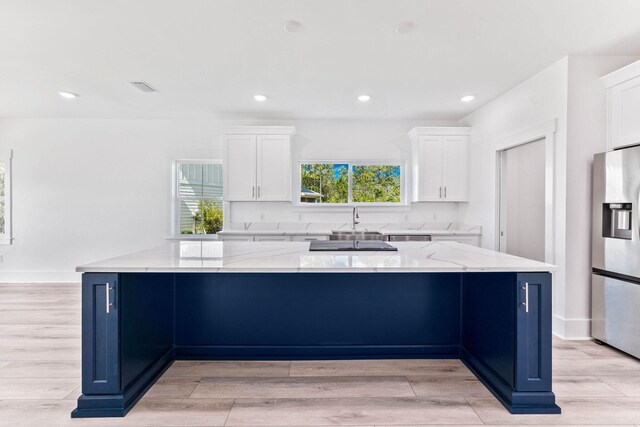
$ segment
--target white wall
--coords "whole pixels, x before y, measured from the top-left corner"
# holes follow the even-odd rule
[[[162,244],[170,231],[171,163],[173,159],[222,158],[221,127],[231,125],[264,124],[295,125],[298,132],[294,145],[294,156],[313,159],[345,157],[409,159],[409,144],[406,134],[413,126],[456,125],[448,122],[360,121],[275,121],[149,120],[40,119],[2,119],[0,123],[0,146],[14,149],[13,174],[13,246],[0,246],[0,282],[23,281],[78,281],[80,276],[72,271],[77,265]],[[231,209],[232,221],[272,222],[291,221],[349,221],[348,212],[322,213],[297,212],[291,204],[274,203],[262,204],[248,203],[235,206]],[[458,216],[457,204],[417,204],[406,210],[392,210],[381,213],[362,211],[363,221],[456,221]]]
[[[555,227],[552,240],[553,262],[559,267],[554,276],[554,333],[567,338],[586,338],[590,336],[589,307],[590,283],[590,207],[589,163],[595,152],[604,151],[606,118],[604,86],[598,80],[601,75],[634,61],[636,57],[572,57],[560,60],[463,119],[462,123],[472,126],[471,198],[469,205],[461,205],[461,222],[483,225],[483,245],[494,250],[496,246],[496,151],[506,148],[503,144],[510,136],[551,120],[556,121],[553,156],[554,160],[553,207]]]
[[[638,56],[570,56],[568,82],[569,87],[568,110],[567,181],[566,205],[568,220],[566,224],[566,250],[567,254],[565,296],[567,301],[564,322],[566,336],[590,336],[591,302],[591,214],[592,162],[594,153],[606,151],[606,92],[600,77],[640,59]]]

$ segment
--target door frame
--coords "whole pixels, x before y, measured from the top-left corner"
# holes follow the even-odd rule
[[[539,140],[544,140],[545,148],[545,244],[545,262],[554,263],[554,245],[555,225],[554,202],[555,195],[554,184],[555,158],[555,136],[557,124],[557,119],[553,119],[510,135],[499,140],[496,147],[496,224],[495,247],[502,252],[501,239],[502,205],[504,201],[502,182],[503,154],[505,150]]]

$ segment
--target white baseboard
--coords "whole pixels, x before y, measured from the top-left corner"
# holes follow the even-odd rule
[[[81,273],[66,270],[62,271],[38,271],[30,270],[26,271],[14,270],[0,270],[0,283],[81,283]]]
[[[591,340],[591,319],[569,319],[563,318],[555,314],[552,319],[552,328],[553,334],[563,339],[576,340]]]

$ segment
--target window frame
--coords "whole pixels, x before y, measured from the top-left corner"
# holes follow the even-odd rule
[[[406,182],[406,175],[407,169],[405,160],[365,160],[336,159],[332,160],[301,160],[297,161],[296,185],[294,195],[296,193],[295,206],[300,207],[314,209],[319,209],[325,207],[348,207],[352,206],[365,207],[403,207],[408,206],[408,202]],[[344,203],[304,203],[300,201],[300,189],[302,182],[302,176],[301,167],[306,164],[348,164],[348,201]],[[352,166],[400,166],[400,202],[354,202],[352,198],[353,173]]]
[[[172,209],[171,207],[172,217],[171,222],[172,226],[172,230],[171,234],[172,238],[176,238],[184,240],[200,240],[213,239],[217,238],[217,234],[181,234],[180,219],[180,202],[183,200],[211,200],[220,203],[223,211],[223,224],[226,219],[227,209],[222,194],[219,200],[215,199],[202,197],[198,198],[182,197],[179,194],[179,177],[180,165],[185,163],[192,164],[211,164],[220,165],[224,168],[222,159],[177,159],[172,161]],[[223,192],[225,183],[223,177]],[[224,169],[223,176],[224,178]]]
[[[5,163],[4,189],[5,193],[4,199],[5,203],[4,212],[4,218],[5,232],[0,235],[0,245],[11,245],[13,241],[12,228],[12,184],[11,180],[12,176],[12,166],[13,150],[5,148],[0,148],[0,162]]]

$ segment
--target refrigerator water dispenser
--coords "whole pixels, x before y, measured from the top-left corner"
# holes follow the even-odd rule
[[[631,241],[632,235],[632,203],[605,203],[603,206],[603,215],[602,236],[608,238],[626,239]]]

